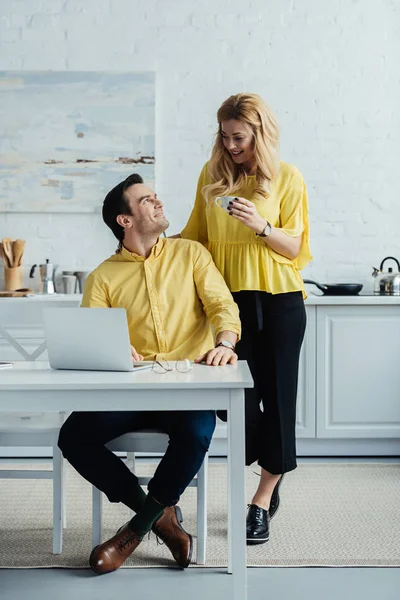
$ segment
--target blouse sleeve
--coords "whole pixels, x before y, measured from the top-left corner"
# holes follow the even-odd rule
[[[283,192],[280,205],[280,227],[283,232],[292,237],[297,237],[302,235],[302,245],[298,256],[292,262],[298,270],[302,269],[311,261],[312,257],[310,250],[309,239],[308,200],[307,189],[303,178],[297,168]],[[269,249],[274,259],[280,262],[288,262],[288,259]]]
[[[201,172],[198,181],[195,203],[188,221],[186,225],[180,234],[182,238],[188,239],[202,243],[204,246],[208,241],[208,235],[206,215],[206,203],[201,191],[203,187],[207,184],[207,167],[208,163],[206,163]]]

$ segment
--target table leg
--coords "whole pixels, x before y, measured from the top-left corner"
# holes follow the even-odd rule
[[[244,410],[244,390],[230,390],[230,402],[228,416],[228,573],[232,574],[233,593],[232,600],[246,600],[247,596],[246,545],[245,524],[246,505],[245,488],[245,455]]]

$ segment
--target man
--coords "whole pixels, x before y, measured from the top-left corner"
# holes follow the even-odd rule
[[[238,308],[207,250],[197,242],[159,237],[169,225],[163,212],[163,204],[136,173],[110,190],[103,203],[103,219],[119,241],[117,252],[93,271],[87,279],[82,303],[83,307],[121,307],[126,308],[133,360],[169,361],[169,365],[184,359],[213,366],[233,364],[238,360],[234,350],[240,331]],[[182,493],[199,470],[209,447],[215,426],[215,411],[178,411],[144,412],[73,412],[60,430],[59,445],[63,454],[82,476],[106,494],[111,502],[122,502],[137,514],[111,538],[93,549],[90,558],[90,566],[98,575],[118,569],[138,546],[146,533],[153,530],[170,549],[177,563],[183,568],[189,565],[192,553],[192,538],[181,526],[180,509],[176,506]],[[104,445],[122,434],[142,429],[156,429],[166,432],[170,439],[168,448],[148,486],[147,496],[124,463]],[[215,340],[211,332],[211,324],[214,330]]]

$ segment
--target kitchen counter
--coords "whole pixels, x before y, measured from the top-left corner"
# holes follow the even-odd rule
[[[28,302],[51,301],[58,302],[63,301],[80,302],[82,298],[82,294],[65,294],[57,293],[53,294],[35,294],[24,297],[0,297],[0,307],[4,304],[12,302],[13,304],[20,303],[23,305]]]
[[[308,296],[305,302],[307,306],[330,305],[354,305],[358,306],[379,305],[383,306],[400,305],[400,296],[383,296],[365,295],[361,294],[356,296],[326,296],[307,291]],[[68,302],[80,304],[82,298],[82,294],[58,294],[42,295],[38,294],[20,298],[0,298],[0,308],[7,303],[26,305],[27,302]]]
[[[332,296],[318,295],[307,291],[308,297],[305,302],[308,306],[329,305],[335,305],[339,306],[348,305],[364,306],[373,305],[387,306],[394,305],[400,305],[400,296],[386,296],[364,295],[362,294],[354,296]]]

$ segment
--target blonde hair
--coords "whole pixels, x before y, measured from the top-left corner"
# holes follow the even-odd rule
[[[256,94],[243,94],[233,95],[223,102],[217,113],[218,130],[208,166],[209,172],[213,183],[203,187],[202,192],[206,202],[212,201],[214,197],[234,194],[241,188],[247,184],[248,175],[241,165],[236,165],[233,161],[223,143],[221,127],[222,122],[233,119],[243,122],[250,126],[253,132],[254,154],[256,165],[255,175],[257,184],[254,193],[256,197],[265,198],[269,196],[271,183],[278,173],[279,169],[279,127],[276,119],[271,109],[261,97]]]

